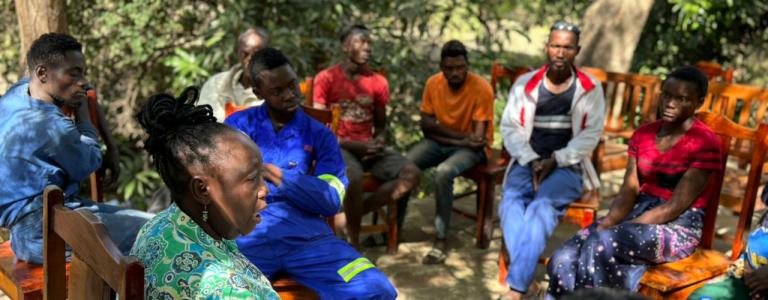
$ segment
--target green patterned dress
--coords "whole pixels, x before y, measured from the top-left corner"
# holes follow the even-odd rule
[[[206,233],[187,215],[173,203],[169,208],[160,213],[141,228],[130,254],[137,257],[145,264],[145,298],[150,299],[280,299],[266,277],[240,253],[234,240],[215,240]]]

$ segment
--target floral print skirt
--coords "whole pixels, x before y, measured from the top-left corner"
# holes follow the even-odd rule
[[[600,221],[580,231],[555,252],[547,267],[550,280],[548,292],[551,296],[558,297],[582,288],[603,287],[625,289],[636,291],[640,281],[648,265],[658,264],[677,261],[691,255],[699,243],[703,226],[704,209],[690,207],[674,220],[664,224],[638,224],[629,222],[644,213],[664,203],[665,200],[644,194],[640,194],[633,210],[621,223],[609,229],[597,232],[596,228]]]

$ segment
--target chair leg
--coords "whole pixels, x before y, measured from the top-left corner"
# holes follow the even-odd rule
[[[477,219],[477,229],[476,246],[481,249],[486,249],[489,247],[490,243],[493,226],[493,206],[494,186],[489,178],[484,178],[477,182],[478,188],[476,196],[478,202]]]
[[[498,260],[499,270],[498,280],[499,284],[506,285],[506,278],[508,274],[508,260],[507,256],[508,256],[507,252],[503,238],[502,237],[501,247]]]
[[[388,230],[387,249],[387,253],[391,255],[397,253],[398,247],[398,236],[397,215],[398,205],[397,201],[393,201],[388,205],[387,220]]]
[[[488,183],[486,187],[486,194],[484,212],[484,225],[483,229],[484,241],[484,249],[489,247],[492,236],[494,225],[493,226],[494,214],[495,185],[492,179],[488,178],[486,181]]]
[[[581,209],[580,215],[581,214],[579,225],[580,228],[585,228],[592,224],[594,216],[594,210],[590,209]]]

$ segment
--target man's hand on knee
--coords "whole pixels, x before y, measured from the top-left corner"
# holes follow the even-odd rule
[[[534,190],[537,191],[541,184],[541,182],[549,176],[556,166],[557,164],[553,156],[549,158],[542,160],[537,160],[532,163]]]

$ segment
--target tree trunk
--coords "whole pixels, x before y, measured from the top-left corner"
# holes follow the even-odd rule
[[[614,72],[628,72],[631,66],[634,52],[654,2],[653,0],[626,0],[622,1],[608,0],[597,0],[590,5],[584,16],[581,39],[580,43],[582,47],[581,52],[577,58],[577,65],[595,67]]]
[[[20,67],[22,71],[26,69],[26,54],[33,41],[43,34],[51,32],[59,32],[64,33],[68,32],[66,10],[66,0],[15,0],[17,17],[21,39],[20,58]]]

